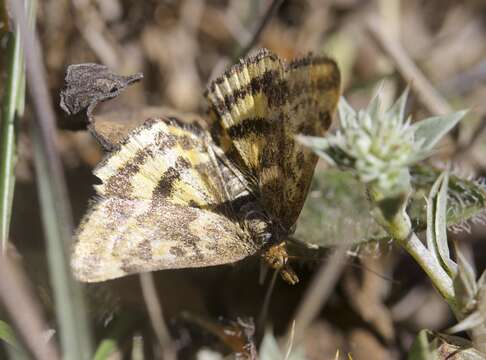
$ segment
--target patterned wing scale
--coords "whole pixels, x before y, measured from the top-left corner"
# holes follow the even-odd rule
[[[184,205],[196,205],[201,206],[220,203],[224,200],[222,186],[217,176],[212,176],[217,174],[207,150],[208,138],[203,130],[197,127],[179,123],[176,118],[169,119],[150,119],[130,134],[117,151],[111,154],[95,169],[94,173],[103,183],[95,186],[98,194],[104,197],[116,197],[130,199],[143,199],[150,201],[154,196],[167,198],[168,202]]]
[[[211,112],[213,116],[212,127],[219,130],[217,138],[230,159],[237,164],[244,164],[247,176],[255,175],[260,169],[263,150],[266,145],[265,134],[271,131],[270,126],[278,127],[278,125],[269,123],[279,121],[273,115],[270,105],[278,106],[283,104],[277,102],[281,100],[279,85],[284,85],[284,70],[282,62],[278,57],[264,50],[254,56],[247,59],[243,59],[211,84],[206,95],[212,107]],[[236,155],[233,146],[236,150]]]
[[[235,262],[253,254],[258,250],[256,243],[233,222],[223,215],[213,212],[188,206],[175,205],[168,202],[154,203],[144,199],[133,200],[113,197],[103,199],[96,204],[91,212],[87,214],[79,229],[77,242],[75,246],[71,262],[72,271],[79,280],[87,282],[103,281],[135,273],[167,269],[210,266]]]
[[[226,140],[223,148],[234,161],[245,168],[240,170],[248,177],[264,208],[288,230],[293,226],[302,208],[310,183],[317,159],[317,157],[294,140],[296,134],[302,133],[321,137],[329,127],[339,97],[340,75],[336,63],[327,57],[316,57],[311,55],[287,64],[266,49],[261,51],[237,64],[210,85],[207,95],[210,105],[210,112],[214,115],[212,128],[221,128],[220,132],[223,139],[230,138],[232,143]]]
[[[274,191],[282,191],[283,198],[277,211],[279,217],[287,227],[292,226],[297,220],[302,208],[308,192],[318,158],[311,150],[295,142],[295,134],[302,134],[316,136],[323,136],[331,125],[333,114],[336,108],[340,92],[340,75],[338,67],[334,61],[326,57],[308,55],[289,64],[286,77],[289,88],[289,116],[285,126],[286,140],[281,141],[285,156],[281,158],[280,165],[283,169],[284,179],[286,179],[283,190],[276,187]],[[263,200],[268,204],[274,203],[270,197]]]
[[[83,220],[79,228],[71,263],[74,273],[80,280],[89,282],[106,280],[137,272],[152,271],[162,269],[207,266],[235,262],[256,252],[258,248],[251,238],[237,223],[230,220],[225,212],[231,210],[220,206],[218,212],[209,210],[224,200],[224,192],[218,175],[207,149],[207,135],[197,128],[181,125],[174,120],[152,119],[130,134],[117,151],[109,155],[94,172],[103,183],[96,188],[101,198]]]

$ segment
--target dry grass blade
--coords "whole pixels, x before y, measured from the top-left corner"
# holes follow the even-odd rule
[[[350,245],[346,242],[342,242],[337,248],[330,258],[328,262],[322,265],[309,286],[303,297],[297,309],[295,317],[295,325],[292,323],[292,328],[288,330],[287,339],[294,338],[297,345],[303,338],[305,331],[313,320],[318,314],[320,310],[325,303],[334,287],[345,264],[346,255]]]
[[[454,112],[448,103],[437,91],[421,71],[410,58],[402,47],[400,46],[398,41],[383,31],[381,18],[377,16],[372,16],[366,20],[367,28],[373,39],[379,44],[381,48],[390,58],[394,63],[400,73],[405,80],[410,83],[411,88],[419,95],[418,98],[428,110],[431,114],[446,114]]]
[[[277,12],[280,7],[284,1],[282,0],[273,0],[272,2],[256,27],[255,31],[248,42],[244,47],[240,48],[236,54],[234,59],[235,61],[243,57],[256,45],[260,38],[265,28]]]
[[[35,118],[31,123],[31,135],[41,207],[42,218],[47,242],[47,250],[51,280],[54,290],[57,318],[64,356],[70,359],[88,359],[92,352],[84,308],[84,304],[80,287],[72,278],[68,262],[68,248],[70,244],[73,229],[71,211],[61,163],[56,147],[55,116],[49,98],[41,52],[36,34],[28,26],[22,1],[10,1],[13,17],[20,30],[26,61],[26,71],[29,91]]]
[[[152,325],[162,350],[164,360],[175,360],[176,358],[175,347],[163,318],[162,308],[159,300],[158,299],[153,278],[152,273],[140,273],[140,279],[144,301],[145,301]]]
[[[0,262],[0,299],[8,313],[9,313],[21,339],[27,349],[35,359],[44,360],[52,360],[59,359],[58,351],[52,341],[47,342],[45,338],[44,333],[48,328],[46,323],[42,316],[38,304],[33,300],[34,298],[20,269],[10,260],[7,253]]]

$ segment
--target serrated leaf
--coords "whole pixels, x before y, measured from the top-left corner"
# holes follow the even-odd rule
[[[486,193],[481,185],[472,180],[461,178],[452,174],[449,177],[447,212],[447,226],[453,229],[464,224],[469,220],[473,220],[484,211],[486,204]],[[426,229],[427,219],[426,210],[426,198],[430,192],[433,185],[442,171],[429,165],[419,164],[411,167],[410,171],[412,176],[412,185],[414,189],[409,206],[407,211],[411,217],[415,231],[421,231]]]
[[[464,110],[447,115],[431,117],[418,122],[412,125],[415,135],[415,141],[423,141],[422,148],[425,152],[429,151],[439,142],[441,138],[455,126],[465,115],[468,111]]]

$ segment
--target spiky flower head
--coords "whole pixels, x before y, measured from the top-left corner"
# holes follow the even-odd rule
[[[411,118],[405,116],[405,107],[408,94],[408,88],[401,96],[389,109],[382,110],[383,87],[380,87],[366,109],[356,111],[348,104],[344,98],[340,99],[338,109],[340,121],[340,130],[326,138],[299,137],[300,141],[311,147],[320,155],[343,169],[351,169],[362,182],[366,183],[379,200],[405,193],[410,190],[410,183],[409,166],[430,155],[433,147],[464,115],[466,111],[462,111],[449,115],[432,117],[411,125]]]

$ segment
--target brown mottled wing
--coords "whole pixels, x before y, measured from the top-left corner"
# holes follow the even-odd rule
[[[317,159],[313,153],[295,141],[295,135],[301,133],[308,135],[321,136],[328,130],[339,97],[340,77],[338,67],[334,61],[326,57],[310,55],[287,64],[267,50],[261,50],[233,67],[210,85],[207,96],[210,103],[210,110],[214,115],[212,128],[222,127],[220,132],[225,144],[224,150],[228,153],[237,152],[236,164],[243,163],[243,173],[250,173],[249,179],[264,208],[288,230],[293,226],[302,208],[311,180]]]
[[[153,119],[146,122],[129,135],[116,152],[111,153],[96,170],[95,174],[103,183],[95,187],[100,198],[85,217],[78,230],[71,263],[74,273],[78,279],[88,282],[102,281],[134,273],[163,269],[208,266],[234,262],[254,253],[259,248],[243,229],[229,218],[232,210],[222,205],[225,200],[223,189],[207,148],[208,138],[204,132],[193,126],[182,125],[173,120]]]

